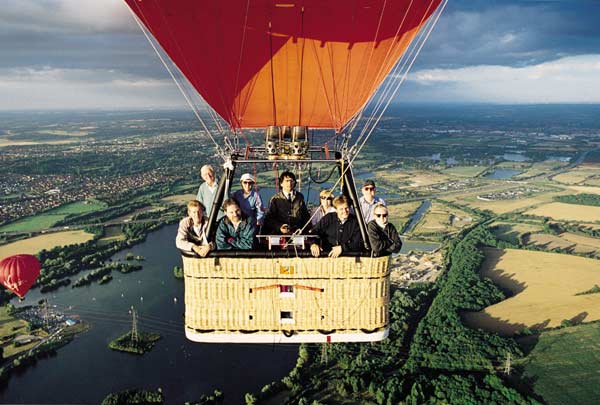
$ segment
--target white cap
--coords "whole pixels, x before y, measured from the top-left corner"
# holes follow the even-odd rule
[[[241,176],[240,181],[240,182],[247,181],[255,182],[255,180],[253,176],[249,173],[245,173]]]

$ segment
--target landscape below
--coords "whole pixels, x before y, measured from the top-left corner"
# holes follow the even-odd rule
[[[423,403],[429,401],[495,403],[592,403],[600,401],[596,368],[599,356],[600,291],[600,106],[494,107],[397,108],[375,134],[355,168],[355,173],[373,178],[390,209],[391,219],[409,243],[427,251],[405,251],[394,259],[390,338],[378,344],[301,345],[296,367],[284,378],[245,396],[246,403]],[[107,260],[118,251],[127,251],[144,240],[147,234],[184,216],[184,203],[197,192],[199,165],[206,163],[218,164],[206,138],[197,132],[191,114],[175,112],[134,112],[127,114],[60,114],[37,116],[17,131],[0,133],[2,179],[0,183],[0,258],[19,253],[38,254],[43,271],[35,288],[45,292],[110,281],[110,272],[143,271],[143,258],[111,263]],[[22,321],[18,302],[3,291],[2,363],[1,376],[9,379],[14,370],[28,368],[27,350],[45,341],[52,353],[69,339],[50,341],[51,330],[38,317]],[[226,390],[207,394],[197,404],[228,399]],[[272,171],[257,167],[262,187],[271,187]],[[304,194],[318,194],[317,184],[302,188]],[[1,114],[8,129],[17,118]],[[261,139],[261,133],[250,131],[249,139]],[[57,127],[49,133],[44,127],[51,124]]]

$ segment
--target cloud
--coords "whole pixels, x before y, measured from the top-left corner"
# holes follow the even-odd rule
[[[155,79],[110,69],[68,69],[48,67],[42,68],[24,67],[0,70],[0,92],[4,95],[0,99],[0,110],[22,109],[84,109],[149,108],[186,108],[185,102],[172,81],[168,79]]]
[[[3,0],[1,5],[0,22],[3,31],[43,33],[53,33],[62,32],[66,33],[85,32],[130,32],[138,28],[132,23],[132,19],[123,0]]]
[[[424,68],[433,66],[456,67],[475,65],[496,65],[524,66],[554,60],[562,56],[571,56],[597,53],[600,48],[600,25],[597,20],[600,9],[600,3],[596,1],[579,0],[574,2],[562,1],[525,1],[505,0],[501,2],[485,0],[454,0],[449,2],[437,25],[431,35],[415,67]]]
[[[523,67],[484,65],[450,69],[427,69],[416,71],[409,75],[410,91],[422,101],[443,101],[510,103],[600,103],[600,55],[594,54],[560,58],[556,60]]]

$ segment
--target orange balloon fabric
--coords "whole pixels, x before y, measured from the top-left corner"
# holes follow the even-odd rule
[[[341,128],[364,106],[438,6],[442,0],[306,0],[302,1],[202,0],[125,0],[130,7],[189,81],[209,105],[234,128],[252,128],[273,125],[299,125],[317,128]]]
[[[23,298],[27,292],[34,284],[40,273],[40,264],[36,257],[28,254],[21,254],[8,257],[0,261],[0,282],[7,288],[15,293],[21,298]]]

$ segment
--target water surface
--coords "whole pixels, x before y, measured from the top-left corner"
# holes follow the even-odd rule
[[[91,324],[91,330],[77,336],[75,340],[59,350],[56,357],[39,360],[36,365],[12,376],[0,394],[0,403],[47,403],[84,404],[99,403],[108,393],[134,388],[156,389],[161,386],[168,403],[181,403],[198,399],[201,394],[211,392],[216,388],[223,389],[227,404],[241,404],[245,393],[258,391],[265,384],[283,377],[293,368],[297,354],[297,345],[203,344],[186,341],[183,330],[183,281],[175,279],[172,274],[173,265],[181,265],[181,258],[174,246],[176,226],[170,225],[150,234],[146,242],[115,255],[112,259],[123,259],[128,251],[145,257],[143,271],[127,274],[113,272],[114,279],[106,285],[95,284],[80,288],[63,287],[52,294],[40,294],[38,290],[32,290],[22,304],[34,304],[41,298],[47,297],[51,306],[55,305],[68,313],[80,315],[83,320]],[[139,330],[159,331],[163,336],[152,351],[143,356],[111,351],[107,346],[111,340],[124,333],[131,327],[129,309],[133,304],[140,314]]]

